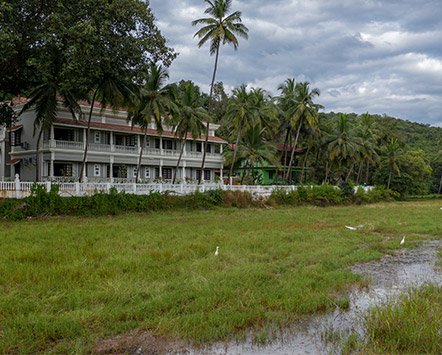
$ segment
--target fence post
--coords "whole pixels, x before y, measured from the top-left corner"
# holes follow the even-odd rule
[[[163,186],[162,183],[159,183],[159,191],[161,194],[163,190]]]
[[[111,185],[108,181],[106,184],[106,187],[107,193],[110,193]]]
[[[80,196],[80,183],[77,181],[75,184],[75,194],[76,196]]]
[[[136,194],[137,192],[137,184],[135,183],[133,183],[133,193]]]
[[[21,198],[20,197],[21,185],[20,181],[19,174],[15,174],[15,188],[16,192],[15,194],[17,199]]]
[[[183,185],[183,183],[181,183],[180,186],[180,190],[181,194],[182,194],[184,190]]]
[[[46,191],[49,192],[51,191],[51,183],[52,182],[48,181],[46,183]]]

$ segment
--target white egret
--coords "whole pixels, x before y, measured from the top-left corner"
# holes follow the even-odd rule
[[[357,228],[356,227],[348,226],[347,225],[344,227],[350,230],[357,230]]]
[[[405,236],[403,236],[402,241],[401,239],[400,245],[403,245],[405,242]]]
[[[216,256],[220,255],[219,254],[219,245],[218,247],[217,245],[216,250],[214,254]]]

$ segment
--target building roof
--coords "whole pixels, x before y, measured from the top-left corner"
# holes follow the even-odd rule
[[[91,128],[103,130],[108,130],[118,132],[134,133],[145,134],[144,130],[140,127],[136,126],[123,125],[106,123],[96,122],[92,121],[90,125]],[[79,120],[57,118],[55,122],[59,124],[77,127],[87,127],[87,121]],[[161,135],[157,130],[153,129],[147,129],[146,134],[152,136],[175,137],[174,133],[170,131],[163,131]],[[209,142],[227,143],[226,141],[218,137],[214,136],[209,136]],[[201,141],[205,140],[205,136],[201,136],[196,139]],[[187,134],[187,139],[192,140],[191,134]]]

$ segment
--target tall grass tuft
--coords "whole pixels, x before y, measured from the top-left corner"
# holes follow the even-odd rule
[[[411,290],[397,301],[372,309],[367,316],[365,322],[365,326],[367,334],[367,350],[373,351],[377,353],[442,354],[442,288],[434,285],[427,285],[421,288]]]

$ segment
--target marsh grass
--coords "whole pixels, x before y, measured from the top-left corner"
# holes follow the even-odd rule
[[[254,329],[258,343],[268,341],[267,329],[281,329],[304,315],[333,310],[338,304],[345,308],[348,303],[345,293],[349,285],[364,281],[349,271],[348,266],[354,263],[374,259],[399,246],[400,237],[407,232],[407,246],[411,247],[422,240],[442,235],[442,226],[438,221],[439,203],[422,201],[411,203],[390,203],[364,206],[317,208],[313,207],[262,209],[216,209],[208,211],[172,212],[121,215],[116,217],[81,218],[63,217],[0,223],[0,238],[2,245],[0,260],[0,353],[71,352],[90,352],[96,340],[137,329],[145,329],[159,335],[177,336],[200,344],[244,335],[249,329]],[[361,231],[351,231],[344,228],[346,224],[367,224]],[[215,258],[214,251],[219,244],[221,254]]]
[[[398,301],[389,303],[380,307],[374,308],[370,311],[365,320],[365,327],[367,335],[363,347],[364,351],[379,353],[435,354],[442,354],[442,287],[438,287],[434,285],[427,285],[420,288],[411,290],[402,296]]]

